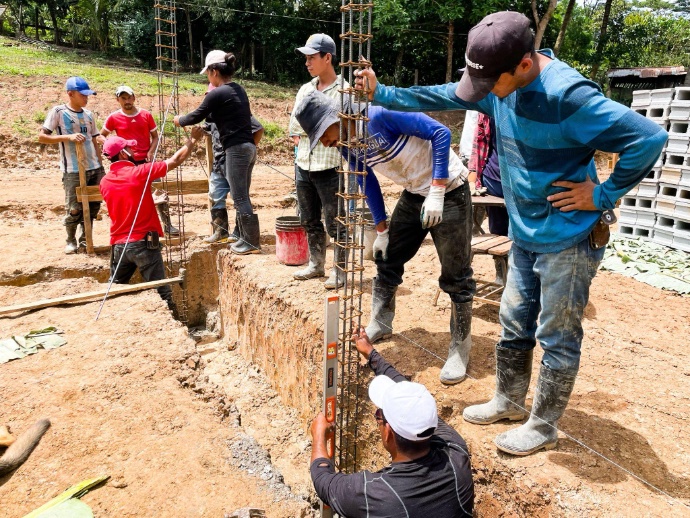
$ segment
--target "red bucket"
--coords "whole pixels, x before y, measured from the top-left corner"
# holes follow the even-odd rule
[[[299,217],[295,216],[281,216],[276,219],[276,257],[281,264],[297,266],[305,264],[309,259],[309,252],[307,238],[305,229],[301,226]]]

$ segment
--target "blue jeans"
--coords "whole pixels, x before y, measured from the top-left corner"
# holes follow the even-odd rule
[[[249,189],[251,182],[252,171],[256,160],[256,147],[254,143],[240,143],[225,150],[226,164],[226,179],[230,189],[237,214],[254,214],[249,196]]]
[[[552,370],[578,372],[583,334],[582,325],[583,312],[588,301],[590,285],[604,256],[605,247],[594,251],[586,238],[576,245],[556,253],[536,253],[525,250],[513,243],[509,258],[509,270],[500,308],[501,338],[499,343],[500,347],[531,351],[535,347],[537,338],[544,351],[542,363]]]
[[[210,123],[209,128],[212,140],[213,158],[213,165],[209,180],[209,198],[211,202],[211,210],[218,209],[226,209],[226,200],[229,193],[230,195],[230,185],[226,177],[225,155],[225,151],[222,145],[217,127],[214,123]]]
[[[471,199],[467,182],[445,194],[442,223],[428,229],[423,228],[419,217],[426,197],[405,191],[401,195],[392,214],[389,225],[388,259],[384,262],[380,257],[376,259],[377,271],[377,279],[391,286],[397,286],[403,283],[404,265],[415,256],[427,234],[431,234],[441,265],[441,274],[439,278],[439,287],[448,294],[453,301],[459,303],[472,301],[476,290],[476,286],[471,265],[471,240],[472,234]]]

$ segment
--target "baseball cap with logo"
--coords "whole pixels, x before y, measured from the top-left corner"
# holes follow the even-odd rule
[[[397,383],[387,376],[379,375],[374,378],[369,387],[369,398],[377,407],[382,409],[385,418],[395,433],[410,441],[421,441],[429,438],[437,426],[438,418],[436,402],[425,386],[418,383],[404,381]]]
[[[336,53],[336,46],[334,40],[326,34],[318,33],[310,36],[305,45],[294,50],[305,55],[312,55],[321,52],[326,52],[335,55]]]
[[[225,59],[226,53],[221,50],[212,50],[206,55],[204,68],[201,70],[200,74],[205,74],[209,66],[217,64],[225,63]]]
[[[103,145],[103,153],[106,157],[111,158],[115,157],[126,147],[133,147],[137,145],[137,140],[127,140],[121,137],[117,136],[111,136],[106,139]]]
[[[116,97],[119,97],[121,94],[126,93],[133,96],[134,95],[134,91],[130,87],[125,85],[120,85],[116,90]]]
[[[502,73],[508,72],[518,65],[525,54],[533,50],[534,36],[530,28],[530,20],[522,14],[515,12],[503,11],[488,15],[469,31],[465,57],[466,61],[466,69],[457,87],[455,94],[464,101],[476,102],[487,96],[493,88]]]
[[[84,78],[78,76],[74,76],[67,79],[65,87],[67,91],[77,91],[84,95],[96,95],[96,92],[90,89],[89,86]]]

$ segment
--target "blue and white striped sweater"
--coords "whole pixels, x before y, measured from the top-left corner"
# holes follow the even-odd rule
[[[558,252],[583,240],[599,218],[601,210],[613,208],[617,200],[644,178],[658,158],[667,138],[666,132],[656,124],[624,106],[605,97],[598,86],[564,63],[554,58],[549,49],[540,52],[553,59],[534,81],[503,99],[491,94],[477,103],[468,103],[455,96],[456,84],[400,89],[378,85],[374,99],[375,104],[402,111],[454,110],[463,109],[480,111],[494,118],[496,122],[498,155],[506,204],[510,218],[510,236],[521,248],[538,253]],[[619,153],[620,158],[610,178],[594,189],[594,202],[599,211],[583,211],[561,212],[545,199],[561,189],[551,186],[556,181],[582,182],[588,177],[598,184],[593,157],[595,150]]]

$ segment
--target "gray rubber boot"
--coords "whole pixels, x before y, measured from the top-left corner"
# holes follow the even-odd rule
[[[452,385],[460,382],[464,380],[466,376],[466,371],[469,360],[470,351],[472,346],[471,330],[472,310],[472,301],[466,302],[455,302],[451,301],[451,307],[452,311],[450,325],[451,339],[448,357],[440,373],[440,382],[446,385]]]
[[[240,239],[230,246],[231,252],[240,255],[257,254],[261,253],[259,220],[257,214],[239,214],[238,219],[239,225]]]
[[[66,254],[73,254],[77,253],[78,249],[78,245],[76,237],[77,227],[79,226],[78,222],[73,224],[65,224],[67,235],[66,244],[64,252]]]
[[[392,326],[395,313],[395,302],[397,286],[393,286],[383,283],[376,276],[372,282],[372,308],[370,321],[366,329],[366,331],[371,343],[391,337],[393,332]]]
[[[345,278],[346,274],[339,268],[334,265],[330,272],[328,279],[324,282],[324,287],[329,290],[338,289],[345,284]],[[334,253],[334,264],[340,264],[342,268],[344,265],[344,250],[336,244],[336,242]]]
[[[165,234],[171,236],[176,236],[180,235],[180,231],[172,224],[170,216],[169,207],[169,203],[166,202],[155,205],[162,224],[163,228]]]
[[[293,277],[298,280],[305,280],[317,277],[323,277],[325,274],[324,264],[325,266],[326,244],[325,236],[321,233],[317,234],[308,232],[307,237],[309,249],[309,263],[307,267],[295,272]]]
[[[533,350],[527,351],[500,347],[496,345],[496,388],[494,397],[487,403],[469,406],[463,412],[463,418],[470,423],[484,425],[490,424],[504,419],[515,420],[522,420],[528,415],[525,409],[525,401],[531,377]]]
[[[228,230],[228,216],[227,209],[211,209],[212,224],[214,233],[203,240],[206,243],[226,243],[229,235]]]
[[[565,372],[552,370],[542,364],[530,417],[526,423],[519,427],[503,433],[496,437],[495,443],[499,450],[518,456],[525,456],[542,449],[550,450],[556,446],[558,437],[556,425],[563,414],[570,398],[578,371]]]
[[[505,267],[507,262],[502,258],[494,257],[494,263],[495,265],[496,277],[493,283],[501,286],[505,286],[506,274],[507,273]]]

